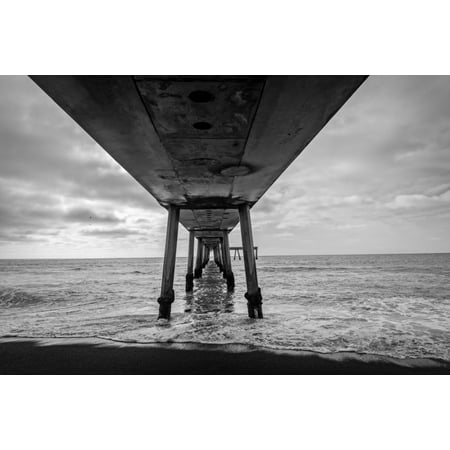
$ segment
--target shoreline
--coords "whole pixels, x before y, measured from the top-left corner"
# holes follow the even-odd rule
[[[275,350],[239,344],[156,343],[148,343],[126,342],[100,338],[61,337],[47,338],[2,337],[0,341],[0,374],[175,374],[274,374],[440,374],[450,374],[450,361],[433,358],[397,358],[379,355],[350,352],[322,353],[304,350]]]

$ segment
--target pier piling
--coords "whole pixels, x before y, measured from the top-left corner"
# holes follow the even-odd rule
[[[194,274],[194,278],[197,279],[202,277],[202,252],[203,246],[201,238],[197,238],[197,249],[196,264]]]
[[[247,293],[244,295],[248,302],[248,313],[250,318],[254,318],[258,315],[258,318],[263,318],[262,305],[262,298],[261,291],[258,285],[253,239],[249,206],[247,204],[239,206],[239,212],[243,251],[245,270],[246,275]]]
[[[193,282],[194,276],[193,272],[194,254],[194,242],[195,238],[194,235],[194,231],[190,231],[189,234],[188,260],[187,262],[186,285],[185,289],[187,293],[193,290]]]
[[[222,265],[223,279],[227,279],[227,263],[226,259],[224,255],[224,245],[223,238],[224,237],[220,238],[219,247],[220,256],[222,263]]]
[[[161,293],[158,299],[159,307],[159,314],[158,319],[170,319],[171,307],[175,297],[173,287],[174,276],[176,257],[176,252],[178,232],[178,228],[180,212],[179,207],[172,205],[170,205],[168,209],[168,217],[166,238],[161,289]]]
[[[217,256],[219,264],[219,271],[222,273],[224,273],[224,263],[222,257],[221,245],[220,238],[217,243]]]
[[[209,260],[209,256],[210,250],[208,246],[204,245],[203,248],[203,253],[202,268],[205,268]]]
[[[220,272],[222,272],[222,264],[219,253],[220,252],[219,247],[219,243],[217,242],[215,246],[215,260],[217,267],[218,265],[219,271]]]
[[[227,286],[228,290],[233,290],[235,286],[235,282],[234,275],[232,271],[231,258],[230,252],[229,241],[228,231],[224,231],[222,241],[222,249],[224,265],[225,270],[224,271],[225,277],[227,281]]]

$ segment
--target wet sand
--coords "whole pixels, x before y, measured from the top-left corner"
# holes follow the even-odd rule
[[[450,362],[436,359],[399,359],[374,355],[367,355],[345,352],[330,354],[322,354],[311,352],[286,351],[282,352],[242,346],[232,346],[185,344],[153,344],[119,343],[100,339],[76,338],[56,338],[34,339],[5,338],[0,340],[0,374],[450,374]]]

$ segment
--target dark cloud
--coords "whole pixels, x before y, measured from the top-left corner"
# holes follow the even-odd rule
[[[78,223],[117,223],[123,221],[114,214],[110,213],[98,213],[88,208],[82,208],[80,207],[71,209],[63,214],[62,217],[65,220]]]
[[[142,220],[141,227],[159,226],[164,214],[157,202],[38,87],[27,77],[0,77],[0,240],[2,244],[0,256],[17,256],[20,249],[26,257],[30,243],[55,243],[80,246],[91,237],[92,248],[95,249],[94,236],[108,236],[112,239],[126,236],[124,230],[83,230],[84,225],[107,225],[112,227],[125,226],[130,228],[129,236],[139,236],[141,232],[137,220]],[[47,247],[39,247],[39,252],[47,253]]]
[[[4,180],[0,179],[0,224],[3,229],[10,227],[20,228],[21,227],[32,227],[35,231],[42,227],[46,229],[56,226],[64,226],[65,223],[117,223],[125,221],[112,212],[102,211],[104,207],[99,210],[93,207],[72,206],[66,206],[59,196],[50,194],[45,195],[40,193],[27,192],[26,189],[20,189],[8,187],[8,182]]]
[[[43,236],[36,234],[36,231],[32,229],[28,230],[20,231],[16,230],[4,231],[0,231],[0,242],[7,243],[39,242],[48,242],[49,240],[45,235]]]
[[[152,209],[160,208],[157,202],[98,145],[42,91],[27,77],[0,77],[0,97],[2,101],[0,108],[0,152],[1,156],[0,177],[14,181],[25,182],[37,191],[50,193],[55,192],[69,197],[96,200],[122,201],[130,205]]]
[[[87,229],[81,230],[81,234],[88,236],[102,237],[109,238],[122,238],[131,236],[135,236],[145,234],[142,230],[135,230],[123,228],[93,228],[91,229]]]

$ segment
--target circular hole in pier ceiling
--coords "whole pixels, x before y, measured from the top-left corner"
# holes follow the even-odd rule
[[[201,121],[193,124],[193,127],[198,130],[209,130],[211,127],[212,129],[212,124],[211,124],[208,122]]]
[[[195,90],[197,91],[192,91],[188,96],[190,100],[196,103],[205,103],[210,102],[214,100],[214,96],[210,92],[201,90]]]
[[[225,176],[241,176],[246,175],[250,172],[250,168],[248,166],[242,165],[238,165],[240,166],[231,166],[224,168],[220,171],[221,174]]]

